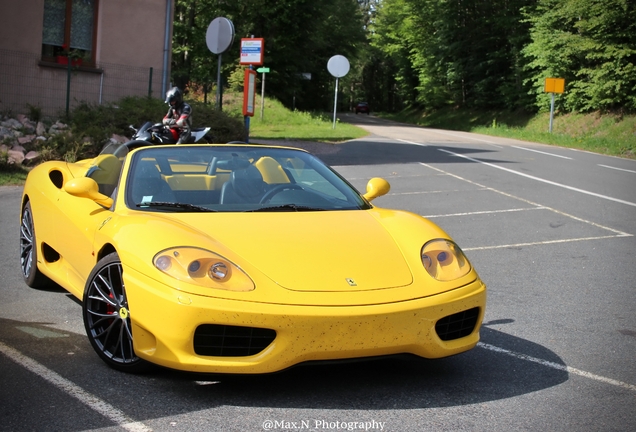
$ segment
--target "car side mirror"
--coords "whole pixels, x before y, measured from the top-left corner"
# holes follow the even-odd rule
[[[90,199],[94,201],[98,204],[106,208],[110,208],[113,203],[113,199],[99,192],[99,188],[97,182],[91,178],[87,177],[82,177],[78,178],[75,178],[69,181],[64,184],[64,190],[71,195]]]
[[[371,201],[376,198],[384,195],[388,193],[390,189],[390,185],[385,179],[381,178],[372,178],[368,183],[366,188],[367,192],[362,196],[369,201]]]

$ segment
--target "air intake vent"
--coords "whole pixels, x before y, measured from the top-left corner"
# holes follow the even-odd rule
[[[205,324],[198,327],[194,336],[194,349],[196,354],[204,356],[220,356],[218,357],[249,356],[254,355],[265,349],[276,338],[276,331],[269,329],[223,325],[209,324]]]
[[[445,317],[439,320],[436,324],[435,329],[437,334],[441,340],[446,341],[458,339],[467,336],[472,333],[476,325],[480,309],[478,308],[474,308]]]
[[[62,173],[58,170],[54,170],[49,173],[49,177],[53,184],[59,189],[63,188],[64,181],[64,177]]]

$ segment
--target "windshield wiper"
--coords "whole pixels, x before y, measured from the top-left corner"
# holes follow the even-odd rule
[[[217,212],[217,210],[211,209],[206,207],[194,205],[189,203],[163,202],[143,202],[135,205],[139,208],[144,207],[157,207],[178,209],[194,211],[195,212]]]
[[[323,211],[327,209],[322,208],[318,208],[306,206],[301,206],[293,204],[284,204],[282,205],[265,207],[251,210],[246,210],[246,212],[256,212],[279,211],[294,211],[298,212],[303,211]]]

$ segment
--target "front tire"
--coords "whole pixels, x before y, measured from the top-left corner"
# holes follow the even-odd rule
[[[146,372],[151,365],[138,357],[134,352],[130,310],[129,310],[123,278],[123,268],[117,253],[114,252],[99,260],[89,276],[85,288],[82,306],[84,323],[89,340],[93,348],[101,359],[111,368],[128,373],[139,373]]]
[[[36,288],[42,288],[52,283],[47,277],[40,272],[37,266],[37,260],[38,256],[37,249],[37,243],[35,235],[35,230],[30,202],[26,202],[21,215],[20,240],[20,261],[22,273],[25,282],[29,287]]]

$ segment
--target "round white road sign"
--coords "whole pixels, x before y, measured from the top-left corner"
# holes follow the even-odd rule
[[[206,33],[206,44],[210,51],[215,54],[221,54],[228,50],[232,45],[235,33],[233,23],[229,19],[222,17],[216,17],[210,24]]]
[[[329,59],[327,67],[331,75],[337,78],[344,77],[348,73],[350,68],[350,64],[347,58],[341,55],[335,55]]]

